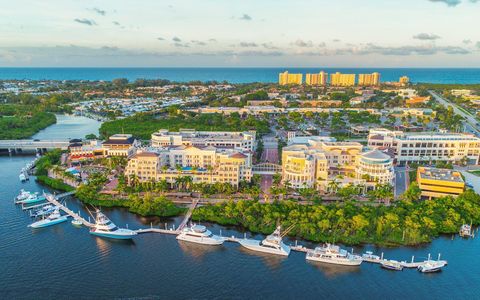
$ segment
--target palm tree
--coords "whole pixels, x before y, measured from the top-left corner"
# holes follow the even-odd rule
[[[339,186],[338,182],[334,179],[328,183],[328,186],[331,193],[334,193],[338,190]]]

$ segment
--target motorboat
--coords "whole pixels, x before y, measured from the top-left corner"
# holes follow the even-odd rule
[[[464,237],[468,238],[472,236],[473,235],[472,230],[472,229],[471,225],[465,224],[463,224],[460,229],[459,231],[459,235],[462,237]]]
[[[99,210],[97,208],[96,212],[95,223],[91,229],[90,234],[102,237],[114,239],[132,239],[137,233],[132,230],[122,228],[118,228],[114,223]]]
[[[372,251],[366,251],[363,255],[362,253],[362,258],[364,261],[373,262],[377,262],[381,260],[381,257],[377,255],[374,255]]]
[[[19,179],[21,182],[25,182],[25,181],[29,180],[28,174],[27,176],[24,172],[23,172],[19,174]]]
[[[32,194],[27,198],[23,200],[18,201],[15,203],[27,204],[31,204],[41,202],[46,200],[47,199],[43,196],[39,196],[38,193],[33,193],[35,194]]]
[[[15,202],[18,202],[24,200],[28,198],[32,195],[32,193],[28,191],[26,191],[23,189],[21,189],[19,195],[18,194],[16,198],[15,196]]]
[[[291,250],[289,246],[285,245],[282,240],[283,236],[287,234],[289,230],[285,231],[282,235],[280,226],[278,226],[274,232],[266,237],[264,240],[247,239],[245,238],[239,240],[240,245],[250,250],[255,251],[272,254],[287,256],[289,255]],[[290,228],[292,228],[293,224]]]
[[[35,222],[29,225],[28,226],[28,227],[35,228],[41,228],[50,226],[58,224],[67,221],[68,217],[67,215],[62,216],[59,209],[57,207],[57,209],[45,218],[41,220]]]
[[[35,218],[42,217],[51,213],[55,211],[55,210],[59,208],[55,206],[50,204],[48,204],[44,206],[32,213],[31,212],[31,217]]]
[[[446,267],[446,261],[438,260],[439,261],[432,260],[428,260],[424,262],[424,263],[417,267],[418,271],[419,271],[423,273],[431,273],[441,271],[441,270],[445,265]]]
[[[363,261],[361,256],[352,254],[336,245],[327,244],[324,246],[318,246],[313,250],[309,250],[306,255],[307,260],[319,262],[339,265],[350,266],[359,266]]]
[[[191,242],[200,244],[209,245],[219,245],[223,244],[224,240],[222,237],[215,235],[204,226],[202,225],[193,225],[182,230],[182,231],[176,238],[181,241]]]
[[[80,227],[84,224],[83,223],[80,219],[75,218],[75,219],[71,221],[71,224],[76,227]]]
[[[402,271],[403,269],[403,264],[395,260],[384,260],[380,262],[382,268],[384,268],[389,270]]]

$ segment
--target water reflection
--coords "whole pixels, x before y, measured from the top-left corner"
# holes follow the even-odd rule
[[[286,256],[272,254],[264,253],[247,249],[241,246],[239,246],[239,251],[244,254],[254,256],[261,258],[261,260],[268,268],[272,270],[276,270],[280,269],[282,264],[288,257]]]
[[[358,266],[349,266],[337,265],[319,262],[311,261],[307,261],[309,264],[313,266],[325,275],[326,277],[331,279],[340,276],[348,274],[356,273],[360,273],[361,271],[360,267]]]
[[[92,238],[94,238],[96,244],[99,251],[97,252],[99,253],[101,257],[106,257],[111,252],[114,245],[129,246],[135,246],[135,243],[133,239],[126,240],[118,239],[109,239],[96,236],[92,235]]]
[[[225,248],[221,245],[214,246],[210,245],[205,245],[194,243],[183,241],[178,241],[178,244],[181,250],[186,254],[192,257],[197,261],[203,261],[206,255],[207,255],[214,252],[225,251]]]

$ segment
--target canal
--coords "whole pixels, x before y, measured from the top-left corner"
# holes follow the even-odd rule
[[[480,297],[480,261],[477,257],[480,247],[480,239],[463,240],[452,236],[438,238],[433,243],[415,248],[405,247],[387,249],[368,246],[355,248],[355,252],[371,250],[377,253],[384,252],[387,258],[409,260],[413,254],[419,259],[424,258],[430,253],[435,256],[439,253],[450,263],[441,273],[425,275],[413,270],[398,272],[382,270],[379,266],[365,263],[356,268],[306,263],[304,253],[293,252],[288,259],[250,253],[232,242],[216,248],[176,242],[175,236],[156,234],[140,234],[131,242],[107,240],[91,236],[86,228],[75,228],[69,222],[40,230],[33,230],[26,226],[31,223],[30,216],[12,203],[20,188],[40,192],[46,188],[33,181],[23,184],[18,181],[18,172],[28,161],[33,160],[33,156],[1,156],[0,161],[0,295],[2,299],[111,299],[115,298],[170,299],[267,299],[330,298],[345,299],[358,298],[381,299],[429,298],[442,299],[474,299]],[[82,137],[90,133],[98,133],[99,122],[80,117],[60,116],[58,123],[37,134],[34,138],[65,138]],[[118,225],[134,229],[154,225],[161,226],[165,223],[178,224],[182,218],[165,219],[137,217],[123,209],[104,209],[105,213]],[[243,236],[242,230],[206,224],[216,234]],[[66,200],[68,207],[87,215],[81,203],[72,198]],[[261,239],[260,235],[253,237]]]

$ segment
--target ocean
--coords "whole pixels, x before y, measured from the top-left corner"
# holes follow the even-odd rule
[[[281,68],[0,68],[0,80],[10,79],[29,80],[102,80],[109,81],[116,78],[126,78],[131,81],[141,78],[146,79],[166,79],[179,82],[186,82],[194,80],[207,81],[226,81],[232,83],[271,82],[277,82],[279,73],[287,70],[292,73],[314,73],[322,70],[328,73],[336,72],[360,74],[364,73],[381,72],[381,81],[398,81],[399,77],[407,75],[413,83],[427,82],[432,83],[448,83],[467,84],[480,83],[480,68],[324,68],[320,67],[310,68],[294,68],[285,67]]]

